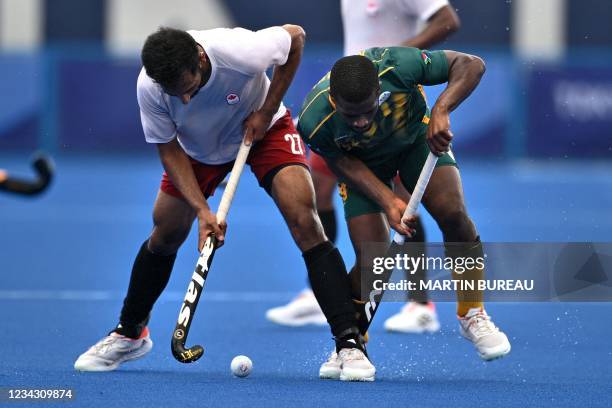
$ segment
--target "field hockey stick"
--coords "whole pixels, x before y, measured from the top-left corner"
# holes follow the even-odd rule
[[[32,168],[35,170],[36,176],[33,180],[27,180],[15,177],[5,172],[0,172],[0,191],[4,191],[22,195],[33,196],[41,193],[47,189],[53,179],[54,169],[53,163],[50,157],[42,153],[38,153],[33,156],[31,163]]]
[[[420,174],[416,185],[401,220],[416,214],[418,208],[437,162],[438,157],[430,151],[428,156]],[[368,299],[365,304],[365,313],[360,315],[360,319],[365,320],[360,322],[360,327],[368,327],[374,316],[378,307],[383,294],[382,290],[373,289],[370,293]],[[405,237],[396,231],[390,246],[386,255],[398,253],[399,247],[405,242]],[[392,271],[390,271],[381,276],[383,281],[388,281]]]
[[[198,360],[204,353],[203,347],[197,344],[186,349],[185,344],[193,317],[206,281],[216,250],[217,238],[211,234],[206,240],[200,254],[183,302],[173,334],[171,342],[172,353],[176,360],[183,363],[190,363]],[[232,201],[251,146],[247,145],[243,141],[240,147],[216,214],[218,224],[225,220]]]

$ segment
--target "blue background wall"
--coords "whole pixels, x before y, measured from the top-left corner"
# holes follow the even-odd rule
[[[565,28],[569,50],[566,57],[553,65],[520,60],[511,49],[512,19],[512,1],[455,0],[453,4],[462,20],[462,28],[440,47],[476,53],[487,61],[487,72],[479,88],[452,116],[456,137],[454,150],[464,156],[577,158],[582,157],[610,157],[612,150],[612,54],[605,46],[612,43],[612,31],[606,28],[612,19],[612,11],[603,0],[568,1],[568,20]],[[55,152],[139,150],[146,146],[140,126],[135,93],[136,78],[139,70],[138,52],[120,59],[105,52],[105,1],[56,0],[44,2],[44,46],[37,52],[0,54],[0,132],[0,149],[18,149],[29,150],[39,147]],[[303,25],[309,35],[302,65],[284,101],[295,113],[309,89],[329,68],[342,53],[342,31],[340,21],[339,1],[320,0],[305,2],[226,0],[225,5],[236,24],[254,29],[289,22]],[[440,87],[427,89],[432,103],[441,91]]]

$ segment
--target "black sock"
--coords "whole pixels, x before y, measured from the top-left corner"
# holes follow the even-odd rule
[[[351,296],[350,285],[345,265],[339,252],[331,242],[326,241],[303,253],[311,286],[317,300],[331,327],[332,334],[336,337],[341,337],[348,329],[358,333],[354,307]]]
[[[333,208],[330,210],[319,210],[318,213],[320,219],[326,236],[332,243],[335,243],[337,238],[337,223],[335,211]]]
[[[142,330],[147,324],[149,316],[154,304],[168,283],[176,256],[176,254],[167,256],[158,255],[153,253],[147,249],[148,239],[141,247],[135,260],[132,270],[128,291],[123,304],[120,317],[120,324],[115,331],[128,337],[137,338]]]
[[[324,232],[330,242],[335,243],[337,236],[337,226],[335,210],[333,209],[331,210],[323,210],[317,211],[322,224]]]
[[[360,335],[359,331],[355,328],[351,328],[344,331],[334,338],[335,341],[336,351],[337,352],[344,348],[357,348],[363,351],[367,355],[366,347],[365,346],[364,337]]]

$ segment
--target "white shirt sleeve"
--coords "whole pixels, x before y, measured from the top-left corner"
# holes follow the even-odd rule
[[[408,14],[416,16],[421,20],[426,22],[439,10],[443,7],[449,4],[448,0],[397,0],[400,4],[400,5]]]
[[[235,38],[237,47],[234,51],[233,56],[237,59],[235,68],[250,74],[257,74],[266,71],[270,66],[277,65],[284,65],[287,61],[291,45],[291,37],[289,33],[281,27],[272,27],[253,32],[242,28],[236,28],[232,30],[236,36]]]
[[[162,93],[153,82],[146,74],[143,69],[139,77],[137,87],[137,98],[140,110],[141,123],[144,131],[145,139],[148,143],[167,143],[176,137],[176,127],[168,112],[163,99]]]

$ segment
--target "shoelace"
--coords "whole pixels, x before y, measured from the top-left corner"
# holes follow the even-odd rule
[[[494,333],[497,329],[495,325],[490,321],[490,316],[480,313],[473,316],[469,319],[468,328],[469,330],[473,330],[474,334],[478,337]]]
[[[340,351],[341,356],[342,360],[347,361],[355,360],[359,360],[363,359],[363,354],[360,349],[355,348],[352,348],[348,349],[344,349]]]
[[[128,341],[128,339],[122,336],[115,336],[109,335],[104,339],[100,342],[94,346],[96,350],[97,351],[102,354],[106,353],[110,347],[119,341]]]

